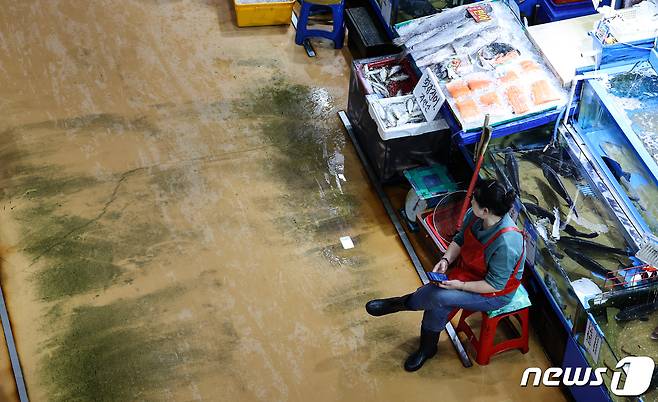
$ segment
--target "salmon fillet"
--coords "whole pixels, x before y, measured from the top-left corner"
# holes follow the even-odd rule
[[[468,86],[471,91],[477,91],[477,90],[486,88],[492,85],[492,81],[488,79],[484,78],[474,78],[469,80],[468,81]]]
[[[465,96],[470,95],[471,91],[467,85],[464,81],[458,80],[459,81],[454,81],[447,84],[446,87],[451,96],[456,99]]]
[[[497,56],[494,60],[493,60],[495,64],[499,64],[497,65],[503,64],[520,56],[518,51],[511,51],[506,54]]]
[[[472,120],[480,115],[481,113],[477,105],[474,100],[469,98],[470,99],[465,99],[456,103],[458,109],[461,116],[462,120]]]
[[[523,114],[529,110],[528,100],[527,100],[525,95],[519,87],[515,85],[511,85],[506,91],[506,94],[509,102],[515,114]]]
[[[547,80],[540,80],[533,83],[531,88],[534,101],[535,104],[538,105],[558,100],[559,98],[558,94],[556,93],[550,85]]]
[[[500,82],[501,81],[505,83],[509,83],[517,80],[519,77],[517,73],[513,71],[510,71],[500,78]]]
[[[499,97],[497,93],[495,92],[490,92],[483,95],[479,98],[481,103],[486,106],[501,105],[501,102]]]
[[[523,70],[528,72],[532,71],[539,70],[541,69],[539,65],[535,62],[531,60],[525,60],[520,63],[520,64]]]

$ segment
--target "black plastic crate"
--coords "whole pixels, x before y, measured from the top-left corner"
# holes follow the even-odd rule
[[[385,55],[399,52],[401,49],[393,44],[382,26],[380,21],[372,17],[372,15],[366,7],[348,8],[345,13],[345,19],[348,32],[348,47],[353,58],[357,59]]]
[[[380,137],[376,123],[369,114],[368,105],[366,98],[367,93],[356,73],[357,66],[378,61],[385,58],[375,58],[353,61],[351,70],[347,114],[354,129],[355,134],[373,169],[382,183],[391,183],[404,180],[403,174],[404,170],[436,163],[444,163],[450,159],[450,133],[448,129],[440,131],[429,132],[421,135],[385,140]]]

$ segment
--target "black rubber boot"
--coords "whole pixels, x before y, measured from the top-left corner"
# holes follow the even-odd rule
[[[436,355],[438,348],[437,344],[439,339],[440,333],[426,330],[421,328],[420,344],[419,349],[408,357],[404,365],[405,370],[411,372],[415,371],[421,368],[426,361]]]
[[[369,301],[366,305],[366,310],[370,315],[375,316],[381,316],[401,311],[408,311],[412,310],[407,306],[407,301],[412,294],[402,296],[384,299],[377,299]]]

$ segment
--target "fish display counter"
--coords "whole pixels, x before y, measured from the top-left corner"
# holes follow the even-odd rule
[[[516,205],[519,226],[523,226],[529,234],[528,263],[535,279],[536,290],[549,300],[544,306],[538,298],[534,324],[552,360],[564,367],[606,368],[601,387],[568,387],[576,400],[625,400],[614,393],[622,387],[613,381],[617,366],[626,356],[649,356],[658,362],[658,244],[655,237],[658,233],[658,164],[658,55],[654,49],[649,57],[598,71],[585,79],[580,90],[578,111],[565,125],[556,127],[551,145],[509,140],[496,145],[483,174],[495,176],[517,191],[519,198]],[[648,391],[639,398],[644,401],[658,401],[658,375],[654,374]]]
[[[379,180],[383,183],[395,182],[402,179],[405,170],[445,160],[450,146],[450,133],[445,119],[438,119],[428,122],[420,111],[417,102],[411,94],[419,79],[409,60],[399,55],[392,55],[364,59],[352,60],[351,67],[347,113],[356,136]]]
[[[641,60],[628,65],[600,71],[596,78],[587,79],[583,84],[581,107],[578,115],[571,125],[575,141],[584,144],[589,158],[603,174],[606,182],[620,199],[638,227],[638,231],[658,234],[658,205],[655,201],[658,196],[658,73],[649,60]]]
[[[404,45],[406,53],[411,57],[419,72],[429,69],[437,76],[448,105],[443,110],[447,121],[454,122],[452,131],[461,132],[465,137],[480,130],[485,114],[489,115],[494,137],[507,127],[512,126],[508,132],[518,132],[520,127],[513,124],[523,120],[525,129],[551,112],[553,121],[566,103],[566,93],[541,53],[530,40],[513,2],[492,0],[453,8],[434,15],[416,19],[396,26],[397,37],[393,41],[398,45]]]
[[[610,208],[572,153],[568,144],[557,144],[554,146],[515,144],[492,153],[484,168],[482,175],[496,177],[518,192],[519,197],[514,208],[518,226],[524,228],[528,234],[527,265],[534,279],[528,290],[534,296],[533,324],[553,362],[564,367],[606,367],[601,386],[569,387],[576,400],[621,400],[611,390],[614,372],[619,361],[627,356],[643,355],[658,360],[658,343],[651,338],[658,323],[658,271],[635,258],[636,246],[619,220],[618,213]],[[655,378],[653,389],[643,396],[643,400],[653,401],[658,397]]]

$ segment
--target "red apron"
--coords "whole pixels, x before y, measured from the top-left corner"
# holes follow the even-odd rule
[[[501,229],[497,232],[483,245],[473,234],[471,228],[476,219],[474,217],[464,231],[464,242],[461,248],[460,257],[456,266],[448,272],[448,278],[460,280],[466,282],[484,280],[488,270],[485,257],[485,249],[502,234],[511,231],[522,233],[517,227],[508,227]],[[483,296],[490,297],[505,295],[515,291],[521,283],[516,276],[521,265],[525,251],[525,237],[524,235],[523,251],[517,262],[513,271],[504,288],[499,291],[487,293],[482,293]]]

